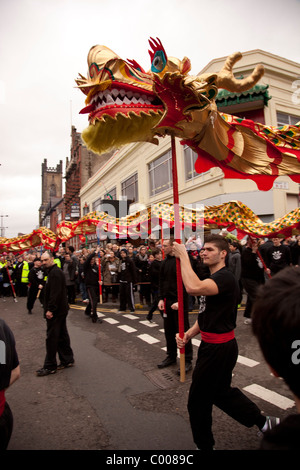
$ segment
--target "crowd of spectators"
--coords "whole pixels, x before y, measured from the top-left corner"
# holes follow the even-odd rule
[[[251,323],[251,310],[257,287],[262,284],[269,278],[287,266],[298,266],[300,259],[300,235],[287,238],[273,238],[265,239],[261,238],[247,237],[240,242],[225,231],[220,232],[229,241],[230,251],[227,261],[227,266],[231,269],[239,283],[240,289],[240,304],[242,300],[242,296],[246,294],[246,303],[244,315],[246,323]],[[95,259],[97,265],[101,264],[101,272],[100,277],[102,289],[102,302],[120,303],[121,252],[126,250],[126,259],[132,260],[135,273],[132,280],[134,292],[137,296],[136,307],[143,307],[150,310],[150,319],[156,306],[159,263],[164,257],[162,246],[162,240],[149,240],[136,246],[128,242],[122,243],[118,242],[107,243],[98,250]],[[32,271],[35,267],[36,276],[40,271],[39,261],[43,251],[40,247],[21,254],[8,253],[0,255],[0,296],[4,298],[15,293],[18,297],[28,296],[29,288],[33,281],[33,275]],[[71,305],[77,302],[89,303],[89,299],[84,278],[84,264],[90,254],[95,252],[95,248],[83,248],[77,251],[70,245],[60,247],[54,260],[63,271],[66,279],[68,300]],[[202,241],[200,237],[192,236],[185,243],[192,266],[198,277],[202,280],[209,276],[209,271],[202,261]],[[199,304],[199,299],[191,296],[188,303],[190,311]],[[156,260],[151,270],[152,263]]]

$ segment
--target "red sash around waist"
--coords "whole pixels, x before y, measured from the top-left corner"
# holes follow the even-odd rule
[[[203,341],[209,343],[214,343],[216,344],[225,343],[235,338],[234,330],[230,331],[226,333],[216,334],[218,333],[205,332],[200,330],[201,336]]]
[[[5,390],[0,390],[0,417],[2,416],[4,409],[6,400],[5,397]]]

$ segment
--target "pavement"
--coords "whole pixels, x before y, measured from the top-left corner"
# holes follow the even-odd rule
[[[60,450],[165,449],[194,449],[190,428],[188,420],[177,414],[155,409],[146,411],[131,404],[130,397],[141,397],[159,393],[157,387],[148,380],[141,369],[102,351],[98,341],[107,340],[101,332],[95,332],[95,325],[90,322],[86,322],[82,310],[72,311],[68,317],[68,327],[76,360],[75,367],[59,371],[55,374],[45,377],[37,377],[34,372],[42,366],[45,354],[45,323],[41,307],[36,304],[31,315],[26,312],[26,298],[18,298],[17,304],[9,297],[5,302],[1,299],[1,316],[8,324],[14,333],[21,367],[21,378],[7,391],[6,396],[14,415],[14,429],[8,450]],[[182,430],[182,438],[178,441],[178,429]],[[117,308],[115,304],[107,304],[106,308]],[[185,384],[183,393],[187,393],[189,385]],[[77,308],[82,305],[79,301]]]

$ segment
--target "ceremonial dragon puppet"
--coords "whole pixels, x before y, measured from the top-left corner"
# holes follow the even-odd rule
[[[194,168],[200,173],[218,165],[223,171],[225,177],[236,178],[250,178],[256,182],[259,189],[267,190],[272,187],[274,179],[281,175],[288,175],[295,181],[300,183],[300,123],[295,126],[284,126],[278,129],[222,113],[218,111],[215,101],[219,89],[225,89],[231,92],[241,92],[249,89],[255,85],[263,75],[264,67],[259,64],[248,78],[236,79],[232,70],[235,63],[243,56],[239,53],[235,53],[228,57],[221,71],[215,74],[208,73],[197,76],[188,75],[191,68],[190,60],[185,57],[182,61],[172,57],[168,57],[160,40],[150,38],[151,71],[145,72],[135,60],[123,60],[105,46],[95,46],[90,49],[88,56],[88,75],[85,79],[81,74],[75,82],[86,96],[86,106],[80,113],[89,113],[89,127],[82,132],[82,137],[87,147],[96,153],[102,153],[132,142],[142,141],[157,143],[156,136],[173,135],[180,138],[199,155]]]

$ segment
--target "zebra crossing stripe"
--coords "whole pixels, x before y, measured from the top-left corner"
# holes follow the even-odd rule
[[[112,324],[116,324],[120,322],[119,321],[112,318],[106,317],[108,318],[104,318],[102,319],[108,323]]]
[[[152,323],[147,320],[142,321],[138,322],[146,326],[151,328],[153,327],[157,327],[160,326],[156,323],[152,322]]]
[[[132,320],[137,320],[138,318],[137,316],[130,314],[123,314],[122,316]]]
[[[136,332],[137,331],[136,329],[131,327],[127,325],[120,325],[117,327],[123,330],[128,333]]]
[[[259,385],[255,384],[250,385],[243,388],[244,390],[282,409],[286,410],[295,406],[295,402],[294,401],[275,392],[267,389]]]
[[[238,357],[237,362],[241,364],[245,365],[249,367],[253,367],[260,364],[256,361],[243,356],[238,355]]]
[[[154,344],[160,342],[160,341],[153,337],[147,334],[140,334],[142,335],[138,335],[137,337],[146,342],[149,344]]]

